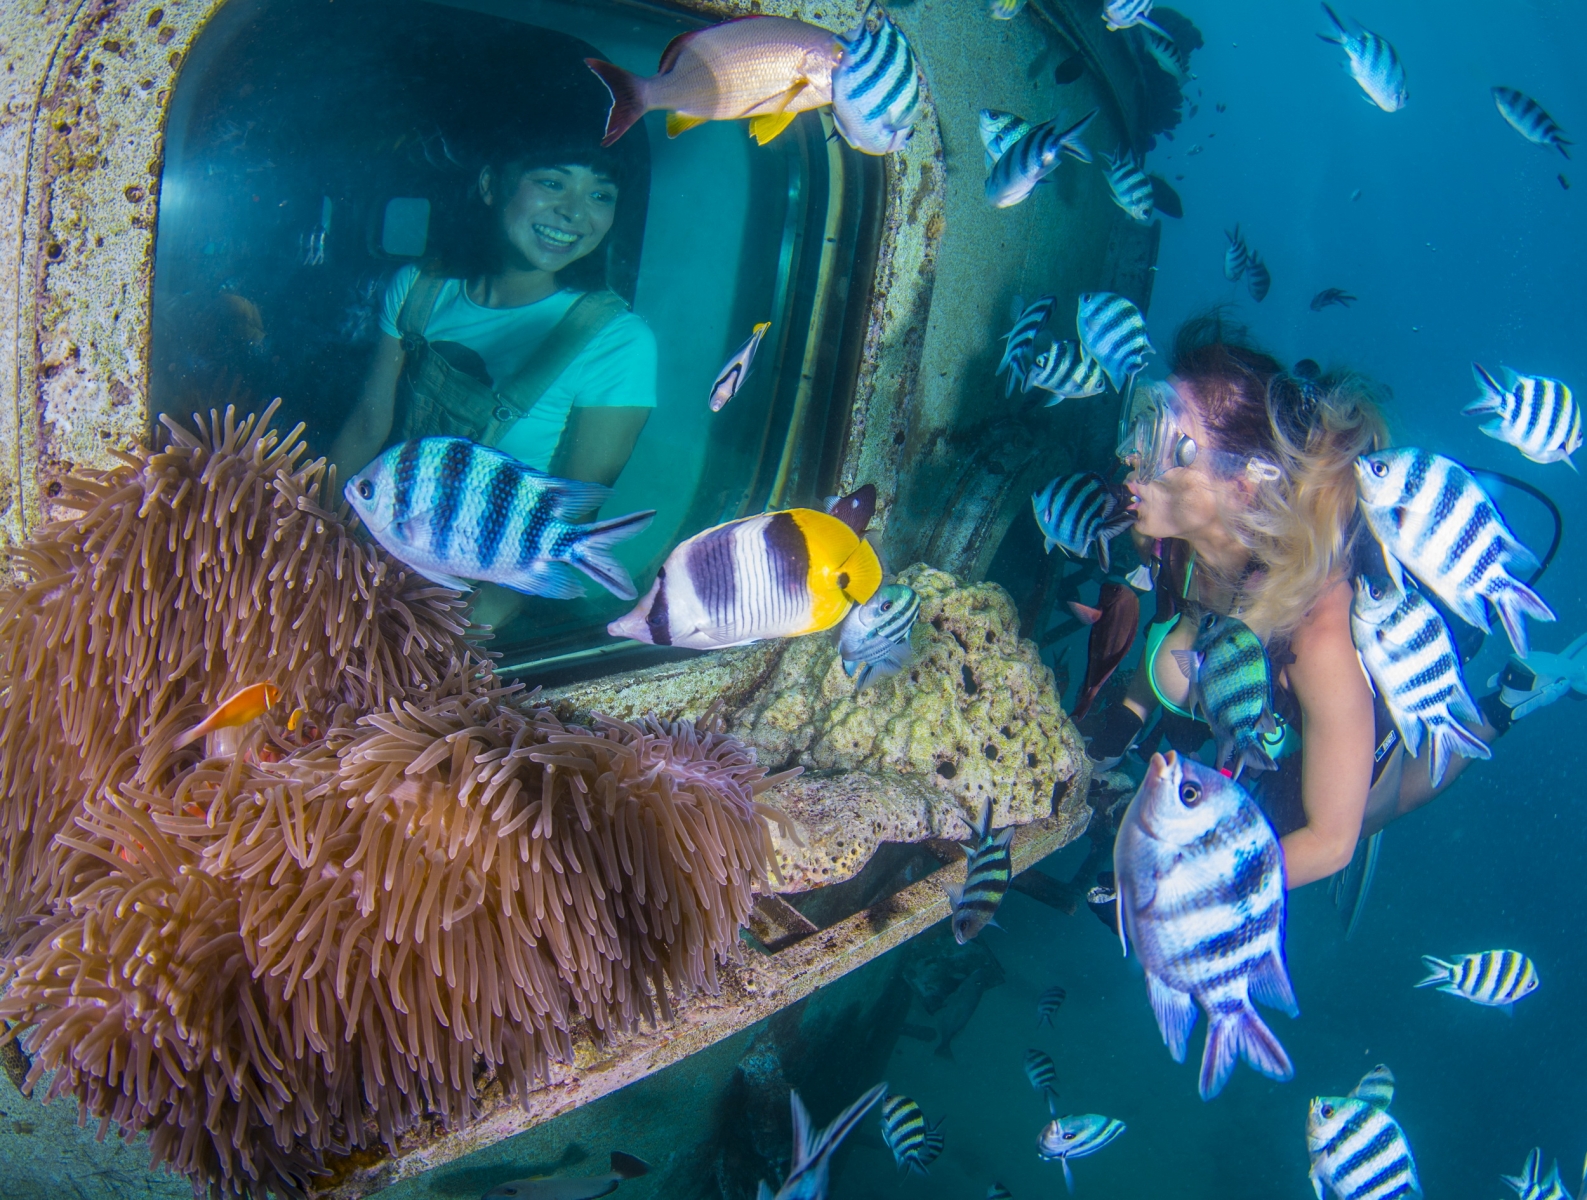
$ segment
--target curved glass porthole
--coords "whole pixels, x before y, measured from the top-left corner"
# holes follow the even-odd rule
[[[539,469],[614,485],[599,517],[655,508],[650,526],[615,549],[642,594],[670,547],[707,526],[769,507],[816,502],[831,490],[843,447],[881,210],[882,167],[831,137],[825,114],[804,114],[767,146],[757,146],[740,122],[710,123],[671,139],[656,112],[607,149],[599,147],[610,96],[583,61],[592,56],[650,75],[670,39],[708,21],[619,0],[428,3],[415,0],[231,0],[204,29],[179,79],[170,114],[157,241],[151,355],[151,411],[178,419],[232,402],[245,412],[281,397],[283,423],[306,422],[312,451],[332,457],[343,480],[403,436],[464,432]],[[554,600],[486,589],[475,610],[496,626],[504,664],[546,679],[667,652],[613,641],[603,627],[630,605],[587,581],[583,599]],[[755,324],[771,322],[745,386],[721,412],[709,411],[710,385]],[[503,230],[515,219],[557,267],[552,295],[516,292],[505,254],[535,255]],[[581,296],[600,297],[606,309],[570,333],[564,318]],[[548,189],[576,195],[539,209]]]

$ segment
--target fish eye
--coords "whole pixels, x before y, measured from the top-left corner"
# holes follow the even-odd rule
[[[1077,1136],[1077,1131],[1065,1131],[1062,1135],[1065,1141],[1073,1141]]]
[[[1202,797],[1202,791],[1199,785],[1191,781],[1185,781],[1181,786],[1179,794],[1181,802],[1187,807],[1193,808],[1198,805]]]
[[[880,605],[878,611],[884,613],[890,611],[894,603],[892,600],[887,600]]]
[[[1334,1114],[1335,1110],[1332,1105],[1324,1104],[1320,1108],[1321,1115],[1326,1119],[1331,1118]]]
[[[355,489],[360,498],[366,501],[373,499],[375,490],[373,484],[367,479],[363,479],[356,482]]]
[[[1370,469],[1374,475],[1380,478],[1386,477],[1389,472],[1387,464],[1380,461],[1373,461],[1370,465]]]
[[[1384,589],[1375,583],[1367,583],[1368,591],[1371,598],[1375,600],[1381,600],[1385,594]]]

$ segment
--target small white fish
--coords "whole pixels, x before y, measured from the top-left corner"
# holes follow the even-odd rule
[[[1530,142],[1540,146],[1552,146],[1569,159],[1568,146],[1573,144],[1563,136],[1563,130],[1537,102],[1516,89],[1505,87],[1493,87],[1492,92],[1498,110],[1508,124]]]
[[[1483,366],[1472,364],[1476,379],[1484,394],[1461,411],[1467,414],[1491,415],[1495,418],[1479,427],[1484,434],[1516,447],[1527,459],[1544,464],[1561,461],[1575,469],[1571,456],[1583,444],[1582,416],[1569,387],[1561,381],[1547,377],[1519,374],[1501,366],[1498,381]]]
[[[750,337],[728,361],[713,384],[710,395],[710,411],[717,412],[736,396],[749,372],[762,338],[770,326],[770,322],[762,322],[754,326]]]
[[[1372,102],[1385,112],[1396,112],[1405,107],[1408,97],[1405,71],[1393,46],[1381,36],[1352,21],[1348,25],[1324,2],[1323,8],[1336,29],[1336,35],[1318,34],[1323,41],[1341,46],[1347,54],[1346,68]]]
[[[837,131],[850,146],[865,154],[882,155],[903,149],[925,109],[924,89],[912,47],[896,25],[873,2],[862,15],[858,29],[848,37],[837,37],[844,56],[832,75],[833,117]]]
[[[1536,990],[1540,982],[1534,965],[1528,957],[1512,950],[1495,950],[1469,954],[1450,963],[1431,956],[1422,956],[1423,965],[1431,974],[1417,983],[1417,987],[1437,986],[1440,991],[1461,996],[1483,1006],[1508,1008],[1517,1000]]]
[[[1150,221],[1154,210],[1153,187],[1133,154],[1122,148],[1117,155],[1103,154],[1101,159],[1106,180],[1115,203],[1133,219],[1140,222]]]
[[[1233,232],[1225,231],[1229,243],[1224,258],[1224,275],[1229,281],[1236,282],[1241,278],[1249,265],[1250,253],[1237,224]]]
[[[1137,26],[1163,37],[1171,36],[1148,18],[1153,6],[1153,0],[1107,0],[1101,16],[1108,31],[1118,31]]]

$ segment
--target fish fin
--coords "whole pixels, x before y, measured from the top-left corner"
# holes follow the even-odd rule
[[[669,138],[674,138],[685,132],[706,122],[708,118],[692,116],[676,112],[668,112],[666,122],[666,131]]]
[[[650,1170],[648,1163],[634,1156],[618,1151],[613,1151],[610,1156],[611,1168],[614,1173],[619,1175],[624,1179],[630,1179],[644,1176],[648,1174]]]
[[[1052,548],[1059,544],[1056,540],[1049,536],[1044,536],[1044,553],[1050,554]]]
[[[1572,453],[1570,454],[1566,454],[1561,460],[1575,472],[1580,473],[1573,461]]]
[[[882,567],[874,548],[861,536],[855,547],[839,565],[839,573],[848,575],[848,585],[841,589],[843,595],[856,604],[863,604],[873,596],[882,584]]]
[[[757,1194],[757,1200],[776,1200],[776,1197],[766,1182],[763,1180],[759,1182]],[[1319,1194],[1319,1200],[1321,1199]]]
[[[1486,369],[1479,364],[1473,363],[1473,374],[1485,395],[1461,409],[1464,414],[1500,411],[1500,402],[1507,389],[1501,386]]]
[[[1455,969],[1454,964],[1447,963],[1432,956],[1422,955],[1422,961],[1425,969],[1432,973],[1427,977],[1413,986],[1419,988],[1437,985],[1446,985],[1453,977]]]
[[[502,586],[527,595],[535,595],[553,599],[574,599],[586,595],[580,576],[568,564],[558,561],[535,561],[527,570],[515,574],[511,579],[503,579],[499,581]],[[632,594],[627,599],[636,598]]]
[[[611,547],[639,533],[648,526],[655,514],[655,510],[644,510],[582,527],[578,542],[568,551],[568,562],[622,600],[634,600],[637,593],[628,571],[611,553]]]
[[[606,87],[613,99],[601,145],[608,146],[614,144],[649,109],[644,94],[644,79],[612,63],[596,58],[586,58],[585,63]]]
[[[1257,1071],[1271,1078],[1285,1080],[1293,1077],[1293,1067],[1281,1044],[1251,1006],[1247,1004],[1239,1010],[1211,1020],[1205,1046],[1199,1083],[1200,1096],[1207,1101],[1220,1093],[1232,1073],[1236,1057],[1241,1057]]]
[[[1320,1175],[1315,1167],[1308,1172],[1317,1200],[1324,1200],[1324,1186]],[[766,1186],[762,1183],[762,1187]]]
[[[1529,650],[1523,616],[1530,616],[1537,620],[1552,622],[1557,618],[1544,601],[1525,585],[1511,579],[1498,594],[1489,598],[1510,640],[1515,653],[1524,658]]]
[[[1137,19],[1137,25],[1144,29],[1152,32],[1172,43],[1174,40],[1170,34],[1160,26],[1145,17],[1141,17]]]
[[[1506,440],[1504,432],[1504,424],[1501,418],[1479,425],[1479,431],[1485,435],[1500,441]]]
[[[425,569],[409,564],[405,564],[422,576],[445,587],[460,591],[466,595],[474,590],[474,585],[460,578],[430,569]]]
[[[557,519],[571,523],[582,522],[599,509],[611,496],[611,488],[602,485],[580,481],[556,480],[549,498],[551,514]]]
[[[759,145],[764,146],[781,134],[795,118],[797,112],[780,111],[756,116],[750,119],[750,132]]]
[[[796,1090],[790,1090],[790,1102],[792,1117],[792,1142],[793,1162],[790,1170],[790,1174],[804,1166],[815,1153],[815,1138],[808,1111]]]
[[[827,512],[847,525],[859,536],[863,536],[876,511],[877,495],[875,485],[867,483],[849,494],[833,501],[827,508]]]
[[[1188,650],[1177,650],[1170,653],[1172,657],[1186,679],[1194,684],[1199,664],[1197,652]]]
[[[1257,1002],[1284,1012],[1288,1016],[1294,1019],[1298,1014],[1298,1006],[1284,963],[1276,952],[1271,952],[1254,969],[1249,980],[1251,996]]]
[[[1330,891],[1345,928],[1344,935],[1347,941],[1352,939],[1361,919],[1375,874],[1381,850],[1382,829],[1368,837],[1359,841],[1350,864],[1335,876]]]
[[[1087,625],[1094,625],[1101,620],[1102,614],[1100,609],[1084,605],[1078,602],[1072,601],[1067,604],[1077,619]]]
[[[1148,973],[1147,980],[1150,1002],[1165,1044],[1176,1064],[1184,1062],[1188,1037],[1197,1022],[1197,1008],[1190,994],[1171,988],[1154,975]]]
[[[957,908],[961,902],[963,885],[950,883],[944,885],[944,890],[953,908]]]
[[[1469,758],[1487,759],[1491,757],[1491,749],[1456,720],[1428,722],[1428,735],[1430,759],[1429,768],[1432,785],[1436,788],[1441,782],[1451,756],[1456,753]]]
[[[1513,1018],[1514,1014],[1514,1004],[1512,1002],[1501,1005],[1493,1006],[1501,1011],[1508,1017]]]

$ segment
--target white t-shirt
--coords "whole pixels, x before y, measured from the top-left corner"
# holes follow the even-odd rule
[[[654,335],[638,315],[621,312],[593,337],[525,416],[513,425],[498,442],[497,448],[540,470],[547,470],[572,408],[614,406],[655,407],[657,355]],[[565,289],[529,305],[490,309],[468,298],[461,279],[445,280],[424,330],[425,340],[458,342],[479,354],[496,387],[514,377],[582,293]],[[384,333],[398,338],[397,316],[420,270],[411,264],[399,269],[386,290],[379,324]]]

